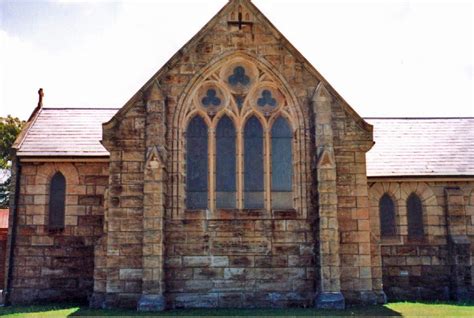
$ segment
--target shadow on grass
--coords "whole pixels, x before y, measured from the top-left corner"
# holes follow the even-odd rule
[[[337,316],[341,317],[346,316],[370,317],[379,316],[401,316],[399,312],[390,309],[383,306],[369,306],[367,307],[357,307],[349,308],[343,311],[335,310],[320,310],[309,308],[266,309],[188,309],[172,310],[161,312],[145,313],[132,310],[120,310],[116,309],[110,310],[98,310],[90,309],[86,307],[81,307],[69,316],[169,316],[173,317],[178,316],[262,316],[310,316],[333,317]]]

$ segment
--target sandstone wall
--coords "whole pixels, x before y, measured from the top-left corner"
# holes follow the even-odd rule
[[[381,278],[379,267],[372,273],[372,263],[380,262],[377,249],[371,249],[364,153],[371,147],[371,128],[345,103],[307,62],[265,19],[248,1],[234,1],[168,62],[127,104],[104,128],[103,143],[110,153],[110,190],[105,221],[105,235],[96,254],[97,271],[93,306],[120,306],[147,309],[163,309],[166,301],[168,307],[189,307],[310,306],[314,304],[315,295],[344,293],[353,302],[376,302],[378,297],[371,291],[379,288]],[[190,113],[197,110],[190,108],[200,83],[212,74],[217,82],[218,68],[237,59],[260,70],[257,74],[280,89],[289,101],[289,120],[294,128],[294,209],[275,211],[270,208],[259,210],[185,210],[186,176],[185,133]],[[246,23],[240,26],[234,23],[240,9]],[[340,235],[338,222],[342,223]]]
[[[103,195],[108,183],[108,163],[23,163],[20,182],[20,199],[18,203],[17,227],[15,240],[14,261],[10,300],[14,304],[27,303],[43,301],[85,301],[92,292],[94,263],[93,258],[93,251],[94,245],[103,232]],[[52,177],[59,170],[66,178],[65,226],[63,230],[49,230],[47,226],[47,220],[49,196],[49,184]]]
[[[379,233],[374,233],[381,246],[383,269],[383,285],[389,300],[438,299],[464,299],[472,297],[472,261],[474,237],[474,205],[472,192],[474,188],[474,182],[448,181],[429,181],[423,182],[400,182],[392,181],[371,183],[370,190],[370,197],[371,213],[378,222],[379,208],[379,200],[384,193],[388,193],[394,200],[396,217],[397,236],[380,239],[379,224],[375,224],[374,228]],[[406,198],[412,193],[416,193],[422,201],[423,207],[423,223],[425,234],[422,239],[412,240],[408,239]],[[461,195],[455,197],[446,195],[453,191]]]

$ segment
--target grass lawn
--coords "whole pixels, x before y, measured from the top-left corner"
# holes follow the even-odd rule
[[[57,317],[80,316],[189,316],[293,316],[328,317],[341,316],[374,317],[386,316],[399,317],[474,317],[474,304],[440,303],[428,303],[400,302],[398,303],[392,303],[382,306],[358,307],[350,308],[343,311],[333,311],[323,310],[294,308],[290,309],[199,309],[176,310],[150,314],[151,313],[138,313],[132,310],[93,310],[86,307],[88,306],[68,305],[45,305],[14,307],[0,307],[0,316],[5,317]]]

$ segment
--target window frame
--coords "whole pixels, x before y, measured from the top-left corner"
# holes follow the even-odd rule
[[[378,204],[379,219],[380,225],[380,235],[381,239],[389,239],[394,238],[398,235],[397,216],[397,207],[396,202],[392,196],[388,193],[384,193],[380,198]],[[383,208],[381,203],[384,198],[388,198],[390,201],[392,205],[393,213],[392,222],[393,220],[393,233],[385,234],[383,232],[382,220],[382,216]]]
[[[296,175],[294,166],[295,142],[295,131],[288,115],[282,112],[276,112],[269,118],[264,117],[256,111],[248,112],[245,117],[240,118],[228,111],[224,111],[208,121],[201,112],[194,112],[189,116],[186,124],[184,149],[187,153],[187,129],[191,121],[197,116],[201,116],[208,129],[208,169],[207,173],[209,177],[208,190],[208,203],[207,208],[193,208],[188,206],[186,202],[188,192],[186,188],[185,193],[185,207],[186,211],[207,209],[211,211],[226,210],[240,210],[270,212],[273,211],[296,211],[295,204],[295,197],[294,188]],[[236,204],[235,208],[217,208],[217,193],[216,189],[217,177],[216,173],[217,145],[217,128],[221,119],[226,116],[233,122],[236,133]],[[291,132],[291,156],[292,160],[291,183],[291,207],[283,208],[273,208],[272,204],[271,173],[272,157],[271,159],[272,127],[278,118],[285,120]],[[245,165],[244,159],[245,153],[244,145],[245,139],[245,124],[252,118],[256,118],[260,123],[263,133],[263,182],[264,186],[263,193],[263,208],[246,208],[244,203],[245,197],[244,173]],[[187,165],[188,156],[185,155]]]
[[[48,188],[48,207],[47,220],[46,225],[49,231],[61,231],[65,229],[66,223],[66,213],[67,187],[67,180],[64,174],[60,171],[56,171],[52,176],[49,181]],[[55,197],[53,193],[58,190],[52,188],[55,186],[60,186],[54,183],[59,181],[63,182],[63,189],[62,198]],[[53,202],[54,199],[62,199],[62,202],[59,202],[61,213],[59,217],[60,221],[56,224],[53,224],[53,220],[58,218],[57,215],[53,217],[53,213],[57,213],[57,210],[54,208],[57,208],[58,202]],[[63,179],[56,179],[60,177]]]
[[[425,213],[423,203],[420,196],[416,192],[412,192],[407,198],[405,204],[406,204],[407,226],[407,239],[412,242],[422,241],[426,238],[425,219],[424,217]],[[413,228],[413,224],[410,216],[415,212],[419,214],[416,218],[421,221],[421,222],[418,228],[419,233],[415,235],[412,234]],[[414,211],[410,207],[410,200],[417,200],[416,204],[419,204],[419,209]]]

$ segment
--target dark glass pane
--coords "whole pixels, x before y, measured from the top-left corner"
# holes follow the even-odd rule
[[[392,199],[388,194],[384,194],[381,198],[379,202],[380,225],[381,229],[381,237],[388,236],[392,236],[396,235],[395,211],[394,203]]]
[[[187,169],[186,179],[187,183],[187,191],[186,202],[187,208],[193,209],[202,208],[207,208],[208,194],[208,129],[206,124],[202,118],[196,115],[190,122],[187,129],[187,143],[186,147]]]
[[[272,127],[272,145],[271,149],[272,153],[272,206],[275,208],[290,208],[293,206],[292,199],[292,148],[292,131],[287,121],[280,116],[274,123]]]
[[[229,117],[225,116],[219,120],[216,131],[216,204],[217,208],[235,208],[236,204],[236,132],[232,121]]]
[[[65,210],[66,181],[64,176],[58,171],[53,177],[51,181],[50,187],[49,206],[49,220],[48,224],[50,229],[60,229],[64,228]]]
[[[253,117],[246,122],[244,133],[244,208],[264,208],[264,197],[263,193],[264,189],[264,179],[263,156],[263,129],[261,124],[257,118]]]
[[[408,238],[422,238],[424,235],[423,218],[422,205],[421,201],[417,195],[413,193],[409,197],[407,201],[407,206],[408,228]]]

